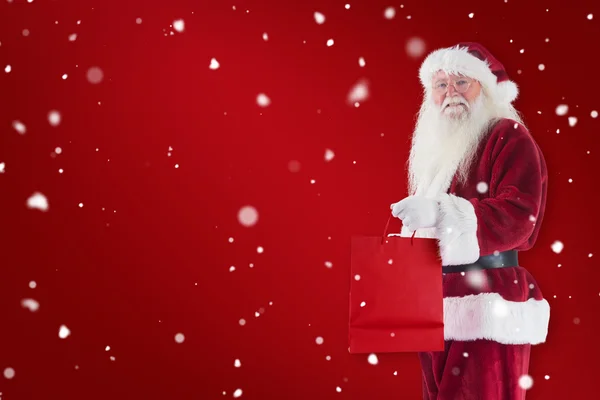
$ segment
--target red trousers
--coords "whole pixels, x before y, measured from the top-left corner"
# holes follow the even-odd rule
[[[531,345],[507,345],[487,340],[477,340],[475,341],[445,341],[445,351],[419,353],[423,378],[423,399],[428,400],[524,400],[526,391],[519,386],[519,379],[528,373]]]

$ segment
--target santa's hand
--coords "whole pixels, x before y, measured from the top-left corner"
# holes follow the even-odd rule
[[[423,228],[435,227],[439,216],[439,203],[433,199],[420,196],[409,196],[397,203],[395,203],[390,206],[393,216],[402,220],[404,226],[411,231]]]

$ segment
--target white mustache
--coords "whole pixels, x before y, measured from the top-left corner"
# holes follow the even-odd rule
[[[465,99],[461,98],[462,97],[454,96],[456,97],[446,98],[442,104],[442,109],[444,109],[449,105],[456,105],[460,104],[464,105],[468,110],[470,107],[468,103]]]

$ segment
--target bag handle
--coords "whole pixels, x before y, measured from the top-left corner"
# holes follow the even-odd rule
[[[385,226],[381,244],[383,245],[387,234],[390,222],[392,218],[392,217],[391,213],[390,215]],[[414,238],[416,233],[416,229],[412,234],[411,239],[411,245],[414,245]]]

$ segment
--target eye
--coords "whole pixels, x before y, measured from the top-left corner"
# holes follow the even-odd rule
[[[445,89],[447,87],[447,83],[443,82],[438,82],[435,86],[436,89]]]
[[[464,86],[468,84],[468,81],[464,80],[459,80],[458,82],[457,80],[457,85]]]

